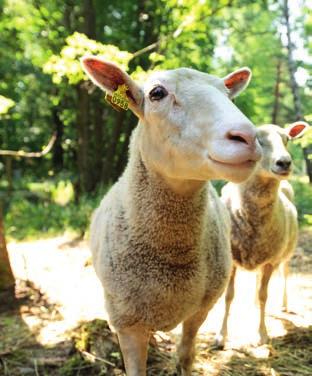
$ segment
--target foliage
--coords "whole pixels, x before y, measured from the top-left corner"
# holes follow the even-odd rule
[[[308,184],[307,179],[302,179],[298,178],[292,180],[292,185],[294,189],[295,195],[295,201],[298,212],[298,218],[301,225],[312,225],[312,186]]]
[[[6,230],[7,236],[18,240],[49,236],[59,234],[66,232],[72,232],[82,236],[88,229],[92,212],[98,205],[100,200],[105,192],[105,189],[101,189],[95,196],[82,196],[78,205],[74,200],[72,195],[73,189],[70,183],[65,181],[61,181],[55,184],[50,183],[34,184],[29,184],[29,194],[25,196],[25,193],[16,193],[10,202],[10,205],[6,215]]]
[[[96,55],[108,61],[111,61],[117,64],[126,71],[127,69],[127,65],[132,56],[133,55],[126,51],[120,51],[119,48],[113,45],[103,45],[103,44],[90,39],[86,35],[76,32],[66,39],[66,44],[62,49],[59,55],[52,55],[42,68],[44,72],[52,75],[53,83],[60,84],[63,78],[67,77],[70,84],[76,84],[87,79],[87,78],[81,67],[80,58],[87,55]]]
[[[10,99],[0,95],[0,115],[6,114],[10,109],[11,108],[13,107],[15,103]]]
[[[12,160],[0,158],[0,188],[3,197],[7,196],[7,190],[11,190],[11,208],[17,216],[16,222],[11,214],[7,213],[8,226],[10,235],[25,236],[32,222],[36,232],[65,228],[82,228],[86,222],[86,213],[75,217],[74,205],[80,200],[82,211],[88,211],[89,199],[102,186],[108,186],[117,179],[125,167],[130,136],[137,120],[131,113],[117,113],[104,101],[103,93],[88,80],[82,71],[79,60],[84,54],[94,54],[115,62],[131,73],[134,78],[144,82],[147,71],[186,66],[222,76],[237,68],[247,65],[252,68],[253,76],[250,87],[234,101],[256,125],[273,121],[282,126],[296,120],[288,70],[287,52],[285,48],[285,31],[281,8],[284,1],[214,0],[149,0],[141,2],[97,0],[2,0],[0,4],[1,61],[0,70],[0,114],[4,106],[8,114],[0,116],[0,136],[1,148],[6,149],[32,151],[45,144],[54,131],[58,138],[51,154],[43,160]],[[294,38],[296,75],[308,78],[299,88],[303,115],[309,122],[312,81],[308,74],[312,62],[306,57],[311,51],[311,11],[306,0],[296,0],[303,7],[296,7],[291,1],[291,20]],[[65,181],[71,192],[67,192],[67,199],[53,196],[50,191],[45,193],[39,187],[41,198],[38,203],[38,213],[45,218],[44,208],[52,211],[51,217],[46,219],[45,226],[37,220],[31,201],[20,196],[19,189],[34,191],[30,185],[23,186],[23,182],[40,183],[46,180]],[[310,152],[312,137],[310,132],[293,148],[296,158],[296,173],[302,174],[302,162]],[[22,211],[29,211],[33,217],[28,223]],[[300,151],[300,146],[306,148],[305,157]],[[61,206],[68,199],[67,205]]]

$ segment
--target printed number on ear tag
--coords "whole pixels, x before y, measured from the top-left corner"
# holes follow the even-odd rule
[[[111,96],[107,92],[105,98],[108,103],[112,105],[112,107],[118,111],[122,109],[124,110],[128,110],[129,102],[128,98],[127,97],[126,92],[128,88],[126,84],[122,84],[124,85],[119,85],[116,91],[115,90]]]

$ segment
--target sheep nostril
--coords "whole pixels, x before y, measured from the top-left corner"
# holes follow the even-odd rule
[[[290,168],[291,164],[291,161],[289,160],[278,160],[277,162],[276,160],[276,165],[281,168],[286,170]]]
[[[254,144],[255,140],[255,135],[238,131],[230,131],[229,133],[228,131],[227,137],[229,140],[246,144],[251,146],[252,145]]]
[[[235,141],[246,143],[247,143],[245,139],[240,136],[230,136],[229,139]]]

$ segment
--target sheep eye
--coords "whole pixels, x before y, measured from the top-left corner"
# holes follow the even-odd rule
[[[166,89],[164,87],[160,86],[156,86],[150,91],[149,96],[150,100],[153,101],[158,101],[162,99],[168,95],[168,93]]]

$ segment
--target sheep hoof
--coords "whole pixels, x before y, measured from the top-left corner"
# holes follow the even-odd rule
[[[220,334],[215,337],[215,341],[213,345],[213,349],[219,350],[223,350],[225,347],[225,338]]]
[[[286,307],[282,307],[282,312],[285,313],[293,315],[299,314],[297,313],[294,311],[293,311]]]
[[[269,339],[268,335],[266,334],[261,334],[260,337],[259,345],[262,346],[260,345],[264,345],[268,343]]]
[[[191,376],[191,371],[188,371],[183,368],[182,367],[180,363],[180,361],[177,365],[177,374],[180,376]]]
[[[180,375],[183,376],[191,376],[192,374],[193,373],[189,370],[186,370],[181,368],[180,371]]]

